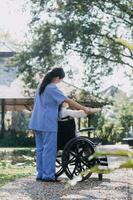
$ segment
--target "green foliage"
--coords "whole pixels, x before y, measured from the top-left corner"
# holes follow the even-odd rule
[[[4,185],[5,184],[10,181],[16,180],[16,179],[31,175],[33,175],[35,171],[35,150],[31,148],[0,148],[0,186]]]
[[[33,132],[28,130],[29,118],[29,114],[27,114],[23,112],[12,112],[12,118],[10,119],[10,123],[6,125],[6,130],[4,132],[4,136],[0,141],[0,147],[19,147],[17,146],[24,147],[33,146],[35,145],[34,134]]]
[[[76,98],[77,101],[81,102],[81,104],[83,103],[84,105],[92,107],[102,107],[109,104],[110,106],[111,102],[107,101],[109,100],[105,98],[103,100],[103,97],[99,94],[92,95],[87,91],[82,89],[81,91]]]
[[[33,133],[27,132],[28,131],[24,132],[19,131],[11,130],[7,132],[4,133],[6,134],[10,134],[0,140],[0,147],[34,147],[35,145],[35,141]]]
[[[11,160],[18,157],[22,157],[23,155],[29,157],[34,157],[35,153],[35,152],[34,148],[0,148],[0,160],[10,160],[11,157]]]
[[[12,165],[8,166],[10,165],[7,166],[7,161],[2,162],[4,163],[4,167],[2,166],[1,168],[1,161],[0,164],[0,186],[1,186],[7,183],[8,182],[13,181],[20,178],[27,176],[32,175],[34,174],[35,168],[27,165],[28,166],[22,166]]]
[[[101,77],[111,74],[114,68],[119,64],[130,67],[132,69],[131,61],[132,57],[132,52],[116,39],[120,35],[117,33],[121,32],[121,37],[125,38],[126,36],[130,41],[132,37],[132,4],[131,0],[122,1],[106,0],[104,2],[101,0],[93,0],[89,1],[81,0],[83,1],[75,0],[29,0],[33,3],[31,8],[33,16],[30,25],[30,33],[32,37],[32,42],[26,45],[23,52],[16,57],[16,61],[20,67],[19,72],[24,74],[24,79],[28,87],[35,88],[37,83],[36,76],[41,75],[45,73],[52,67],[60,65],[64,65],[64,60],[67,61],[67,57],[74,52],[79,54],[85,64],[85,69],[84,82],[85,86],[89,88],[89,90],[93,92],[93,88],[98,89],[100,85]]]
[[[111,151],[105,152],[96,151],[93,155],[94,158],[97,158],[101,156],[124,156],[125,157],[126,156],[131,158],[132,156],[133,158],[133,152],[131,151],[126,150],[122,149],[124,150],[120,149],[122,150],[116,150],[112,152]]]
[[[92,126],[96,127],[97,129],[97,133],[96,131],[97,136],[101,137],[103,141],[103,145],[105,143],[115,144],[113,143],[121,142],[123,137],[129,137],[129,134],[130,128],[133,124],[133,105],[132,100],[122,93],[118,93],[115,97],[112,98],[112,102],[113,102],[112,106],[110,106],[109,110],[106,111],[94,116],[92,119]],[[111,110],[111,114],[107,114],[110,113]]]
[[[12,123],[8,128],[8,129],[15,130],[19,132],[19,131],[22,132],[26,132],[27,130],[27,129],[29,122],[30,117],[29,114],[27,114],[23,112],[18,112],[14,111],[13,113],[12,111]]]
[[[123,162],[121,165],[121,162],[117,168],[115,167],[111,170],[110,168],[109,170],[109,166],[107,169],[99,169],[103,167],[100,167],[100,165],[95,166],[91,169],[89,169],[93,172],[100,173],[109,173],[116,169],[129,168],[133,168],[133,152],[130,150],[114,150],[116,151],[104,152],[95,152],[93,156],[95,158],[97,158],[103,156],[112,156],[119,157],[120,160],[120,157],[124,157],[127,158],[127,161]]]
[[[14,181],[15,179],[24,177],[26,175],[24,174],[18,174],[14,175],[6,174],[1,174],[0,172],[0,186],[1,186],[5,184],[10,181]],[[30,175],[30,174],[29,173],[29,175]]]

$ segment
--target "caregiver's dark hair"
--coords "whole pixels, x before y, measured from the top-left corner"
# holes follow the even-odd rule
[[[39,94],[41,95],[44,91],[47,85],[51,83],[53,78],[58,77],[61,79],[65,77],[65,73],[63,69],[64,68],[59,67],[61,68],[55,68],[46,74],[41,83],[39,90]]]

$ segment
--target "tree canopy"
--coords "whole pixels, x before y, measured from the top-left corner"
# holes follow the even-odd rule
[[[133,54],[132,49],[127,48],[119,39],[125,39],[131,42],[133,34],[132,32],[133,18],[133,5],[132,0],[88,0],[90,1],[82,0],[29,0],[32,4],[31,11],[32,9],[32,20],[29,25],[32,38],[31,42],[29,42],[23,52],[17,56],[17,61],[20,65],[19,72],[24,74],[25,80],[29,87],[33,87],[36,85],[35,78],[37,74],[42,75],[50,68],[59,65],[63,65],[66,60],[67,63],[67,57],[75,52],[80,56],[85,65],[84,74],[84,80],[85,86],[90,85],[93,87],[98,88],[102,77],[111,74],[114,68],[125,66],[133,70],[133,61],[132,63]]]

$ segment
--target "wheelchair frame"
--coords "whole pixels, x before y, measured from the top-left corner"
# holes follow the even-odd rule
[[[91,175],[92,173],[86,170],[95,166],[96,165],[108,166],[107,158],[93,158],[93,155],[95,151],[95,148],[97,144],[92,141],[88,137],[82,136],[78,136],[80,137],[75,137],[69,140],[65,145],[60,154],[59,151],[56,159],[56,168],[57,170],[56,175],[57,177],[62,175],[64,172],[69,179],[73,179],[75,177],[73,176],[78,176],[80,173],[82,176],[82,181],[88,179]],[[89,128],[86,128],[79,130],[79,132],[90,131],[88,132],[95,131],[95,129],[91,127],[87,127]],[[98,174],[99,181],[103,179],[103,174]],[[85,174],[84,172],[85,170]]]

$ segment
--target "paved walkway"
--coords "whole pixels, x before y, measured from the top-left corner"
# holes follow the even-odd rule
[[[36,182],[34,176],[20,179],[16,181],[12,182],[9,183],[0,188],[0,200],[62,200],[98,200],[133,200],[133,169],[128,169],[130,170],[118,170],[110,174],[106,175],[104,175],[104,178],[102,182],[99,181],[96,174],[94,174],[87,180],[83,182],[77,184],[76,186],[72,187],[66,188],[66,179],[62,178],[62,183],[46,183]]]

